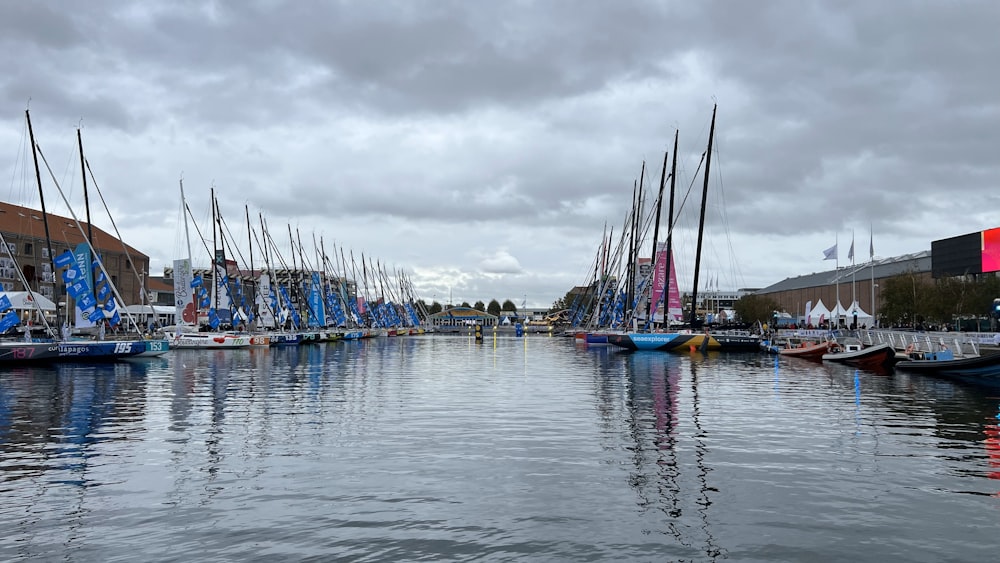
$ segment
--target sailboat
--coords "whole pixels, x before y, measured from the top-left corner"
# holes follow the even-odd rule
[[[203,330],[199,322],[200,310],[208,309],[209,324],[214,330],[219,324],[214,308],[210,308],[212,301],[205,286],[205,281],[201,275],[193,272],[188,220],[189,212],[184,194],[183,178],[180,183],[182,219],[184,223],[187,258],[175,259],[173,265],[173,274],[176,314],[176,325],[164,331],[171,346],[176,349],[237,349],[250,347],[250,335]],[[213,264],[213,295],[221,278],[219,265]]]
[[[29,327],[25,326],[23,330],[23,337],[15,333],[15,338],[5,339],[0,339],[0,365],[15,363],[38,363],[54,361],[59,358],[59,344],[49,339],[42,341],[33,340]],[[4,334],[21,324],[20,317],[6,293],[0,293],[0,334]],[[15,270],[22,283],[27,291],[26,301],[30,302],[40,312],[40,317],[51,334],[51,329],[45,320],[45,316],[19,265]],[[0,243],[5,250],[10,248],[1,231],[0,234]],[[17,261],[10,255],[16,266]]]
[[[608,340],[611,345],[630,350],[684,351],[695,349],[704,351],[713,350],[759,350],[759,338],[749,334],[712,334],[707,331],[700,332],[684,331],[608,333]],[[693,329],[701,326],[696,310],[698,282],[705,218],[716,117],[717,105],[713,109],[706,154],[704,177],[695,263],[690,324]]]
[[[107,271],[101,258],[91,251],[91,239],[84,231],[40,148],[35,141],[29,113],[27,109],[25,113],[32,149],[32,153],[42,210],[42,217],[45,228],[48,255],[52,261],[53,273],[60,272],[69,295],[86,318],[96,321],[100,327],[98,340],[71,339],[68,334],[57,336],[51,328],[47,331],[58,344],[58,361],[105,361],[143,355],[158,355],[166,352],[168,347],[160,341],[154,341],[152,346],[144,339],[132,339],[128,338],[105,340],[104,326],[115,328],[124,321],[118,311],[118,303],[124,301]],[[71,215],[84,243],[85,251],[82,264],[74,252],[67,250],[58,257],[53,253],[39,165],[39,155],[44,163],[51,179]],[[125,311],[125,317],[130,322],[136,334],[142,334],[131,314]],[[94,275],[92,284],[84,272],[92,270]],[[57,312],[56,325],[60,321]],[[85,161],[81,154],[81,165]],[[27,280],[23,282],[28,289]]]

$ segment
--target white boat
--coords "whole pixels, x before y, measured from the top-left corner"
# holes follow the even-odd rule
[[[218,332],[183,332],[165,331],[164,333],[171,349],[234,349],[247,348],[251,346],[251,335],[245,334]]]

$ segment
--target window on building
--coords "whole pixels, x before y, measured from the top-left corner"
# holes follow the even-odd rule
[[[34,255],[33,247],[33,243],[24,243],[24,251],[25,255],[30,256]]]

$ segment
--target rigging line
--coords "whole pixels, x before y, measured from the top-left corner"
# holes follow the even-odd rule
[[[54,174],[39,146],[35,145],[38,153],[44,163],[53,183],[54,183],[64,203],[67,207],[83,239],[88,240],[76,215],[72,209]],[[121,304],[126,317],[132,324],[137,333],[141,334],[142,332],[132,314],[125,306],[125,301],[119,292],[115,283],[109,283],[107,287],[110,287],[114,297],[118,299]],[[100,269],[107,278],[109,282],[112,279],[110,274],[106,269],[103,261],[98,255],[97,260]]]
[[[26,185],[27,169],[26,163],[27,141],[28,134],[26,122],[22,122],[22,132],[21,137],[16,155],[14,164],[11,170],[11,181],[8,193],[7,201],[20,201],[13,197],[14,193],[14,187],[16,183],[17,173],[19,169],[21,172],[21,186]],[[25,156],[24,160],[21,156]],[[19,166],[19,163],[24,163]]]
[[[142,278],[139,273],[132,258],[131,254],[128,249],[107,204],[102,191],[96,181],[88,160],[84,158],[84,162],[94,187],[108,216],[120,244],[121,242],[122,250],[126,257],[128,265],[140,283],[140,291],[143,292],[145,291],[141,284]],[[93,241],[87,241],[93,246]]]
[[[691,177],[691,181],[687,190],[679,205],[672,223],[670,225],[668,232],[672,231],[678,220],[693,189],[693,185],[696,180],[701,167],[705,160],[706,152],[703,151],[701,158],[696,169]]]
[[[194,217],[189,205],[184,200],[183,205],[186,210],[189,217],[196,230],[197,235],[201,241],[207,255],[210,259],[209,261],[213,266],[212,272],[214,272],[214,257],[212,251],[208,248],[207,243],[199,227],[197,222]],[[194,270],[194,266],[192,263],[192,273]]]
[[[218,219],[224,228],[225,232],[223,237],[223,241],[224,250],[228,246],[231,256],[238,257],[241,262],[245,265],[248,265],[248,262],[242,254],[240,249],[233,241],[238,240],[232,234],[227,222],[221,214],[221,210],[217,210]],[[240,273],[241,276],[243,268],[237,262],[237,269]],[[227,239],[225,235],[228,235],[229,239]]]
[[[715,149],[717,165],[717,170],[716,175],[719,188],[720,201],[721,203],[719,207],[729,252],[729,258],[730,266],[735,274],[739,279],[738,285],[745,285],[745,279],[739,265],[736,252],[733,243],[733,239],[728,218],[728,212],[725,203],[725,194],[720,152],[718,146]]]

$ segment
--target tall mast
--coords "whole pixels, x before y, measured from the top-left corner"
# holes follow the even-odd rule
[[[79,152],[81,167],[81,172],[83,179],[82,185],[84,196],[86,220],[87,224],[87,234],[88,244],[92,246],[93,239],[91,221],[88,190],[85,165],[85,160],[83,152],[81,130],[78,126],[77,132]],[[91,250],[96,253],[96,249]]]
[[[30,140],[32,147],[32,153],[41,206],[47,249],[48,249],[49,259],[52,263],[53,281],[55,285],[55,275],[56,267],[54,262],[55,256],[52,249],[48,219],[42,185],[40,177],[40,170],[37,156],[36,145],[31,122],[29,110],[26,109],[25,113],[28,127]],[[59,310],[57,306],[56,311],[55,324],[58,328],[62,324],[59,317]],[[26,291],[31,292],[31,288],[26,286]]]
[[[657,266],[657,252],[658,234],[660,222],[663,193],[665,185],[666,174],[668,157],[669,153],[665,151],[660,183],[656,203],[656,211],[654,223],[654,231],[653,235],[651,263],[653,276],[655,279],[655,273]],[[653,323],[653,317],[655,304],[653,299],[650,299],[648,305],[647,324]],[[651,290],[650,295],[654,294]]]
[[[218,291],[220,280],[218,276],[217,261],[217,255],[218,251],[216,233],[216,200],[214,194],[214,186],[210,188],[210,193],[212,208],[213,245],[211,258],[213,286],[212,299],[212,308],[216,310],[216,314],[218,314]]]
[[[692,294],[690,324],[692,328],[696,328],[700,326],[697,320],[697,295],[701,254],[702,250],[704,226],[705,217],[709,184],[709,177],[715,126],[717,104],[713,106],[713,112],[710,129],[709,136],[704,177],[703,192],[700,213],[700,217],[696,253]]]
[[[290,298],[297,298],[296,308],[301,315],[301,303],[302,299],[298,295],[297,290],[300,286],[300,282],[298,274],[299,266],[296,265],[296,251],[295,244],[290,225],[291,224],[287,224],[291,251],[292,271],[289,276],[289,285],[292,290]]]
[[[667,266],[667,285],[665,289],[664,306],[664,318],[669,329],[669,317],[670,282],[677,283],[671,274],[673,267],[672,240],[674,221],[675,191],[678,143],[679,131],[675,129],[675,135],[672,162],[670,176],[671,181],[670,188],[670,198],[668,214],[668,226],[666,246]]]
[[[259,314],[259,310],[257,306],[256,295],[256,280],[254,272],[253,259],[253,236],[252,225],[250,219],[248,205],[245,203],[245,209],[248,232],[249,258],[249,266],[250,270],[249,275],[250,285],[249,289],[250,297],[249,295],[250,308],[253,313],[255,320]]]
[[[83,151],[81,128],[77,128],[78,145],[81,167],[82,185],[84,197],[87,230],[88,262],[96,256],[97,251],[94,247],[93,241],[92,226],[89,203],[89,192],[87,184],[87,177],[85,165],[85,159]],[[84,277],[91,280],[93,278],[88,272],[84,272]],[[91,283],[91,291],[93,292],[95,288],[92,280]],[[144,289],[141,289],[141,295],[145,295]],[[67,307],[67,316],[68,318],[69,312]]]

